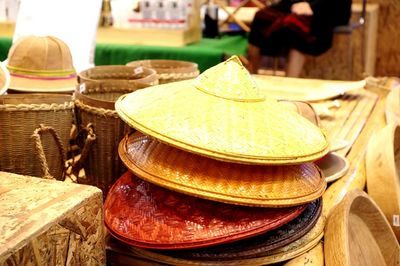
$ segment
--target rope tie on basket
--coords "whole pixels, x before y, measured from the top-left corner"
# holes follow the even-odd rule
[[[55,141],[60,154],[62,169],[64,169],[64,165],[66,160],[65,155],[65,150],[61,139],[58,135],[54,128],[40,124],[40,127],[36,129],[32,135],[33,140],[34,138],[36,152],[39,158],[40,163],[43,176],[41,176],[45,179],[55,179],[50,173],[49,167],[47,161],[41,139],[42,134],[46,133],[50,133],[53,138]]]
[[[115,118],[119,118],[119,117],[116,111],[108,109],[95,107],[90,106],[83,103],[79,100],[76,99],[75,102],[76,106],[81,109],[88,112],[101,116],[106,116]]]
[[[188,79],[197,77],[199,75],[199,71],[194,71],[196,72],[184,73],[158,73],[159,79]]]
[[[85,141],[81,154],[81,155],[78,161],[73,163],[72,168],[72,173],[78,176],[78,172],[83,168],[84,163],[87,159],[89,156],[91,149],[91,148],[94,143],[96,139],[96,135],[94,132],[94,128],[92,123],[89,123],[86,127],[82,129],[86,134],[87,135]]]
[[[0,111],[49,111],[49,110],[53,111],[64,110],[73,109],[75,104],[71,101],[61,104],[54,104],[56,103],[50,104],[6,104],[0,105]]]

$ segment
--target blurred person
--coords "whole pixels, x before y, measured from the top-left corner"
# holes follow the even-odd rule
[[[351,13],[351,0],[281,0],[280,2],[273,4],[262,9],[257,12],[251,25],[251,31],[249,35],[248,56],[249,63],[248,68],[251,73],[257,73],[263,55],[270,56],[287,56],[286,75],[290,77],[299,77],[305,61],[305,55],[310,55],[317,56],[323,54],[332,46],[333,34],[333,30],[336,26],[348,24]]]

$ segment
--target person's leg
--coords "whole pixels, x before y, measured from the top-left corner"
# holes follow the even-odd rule
[[[249,63],[248,68],[249,72],[253,74],[257,74],[257,72],[260,66],[261,60],[260,48],[256,46],[249,43],[248,48],[248,59]]]
[[[286,76],[289,77],[299,77],[301,73],[305,60],[305,55],[299,51],[295,49],[290,49],[288,56],[286,72]]]

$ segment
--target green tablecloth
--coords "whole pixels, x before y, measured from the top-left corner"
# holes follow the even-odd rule
[[[238,35],[234,36],[225,35],[218,39],[203,39],[199,42],[183,47],[150,46],[136,45],[106,44],[100,43],[96,44],[95,55],[95,64],[100,65],[125,64],[130,61],[146,59],[170,59],[196,62],[199,66],[201,72],[215,65],[223,60],[224,56],[233,54],[244,55],[247,47],[247,37]],[[8,51],[11,46],[11,38],[7,37],[0,37],[0,60],[3,61],[7,58]]]

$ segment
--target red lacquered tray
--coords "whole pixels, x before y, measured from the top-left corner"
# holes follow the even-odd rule
[[[113,186],[109,192],[104,205],[105,223],[111,234],[120,240],[128,244],[144,248],[163,249],[185,249],[203,247],[226,243],[254,236],[274,229],[287,223],[300,215],[307,205],[283,208],[270,208],[248,207],[221,203],[202,199],[174,192],[157,186],[140,179],[127,171]]]

